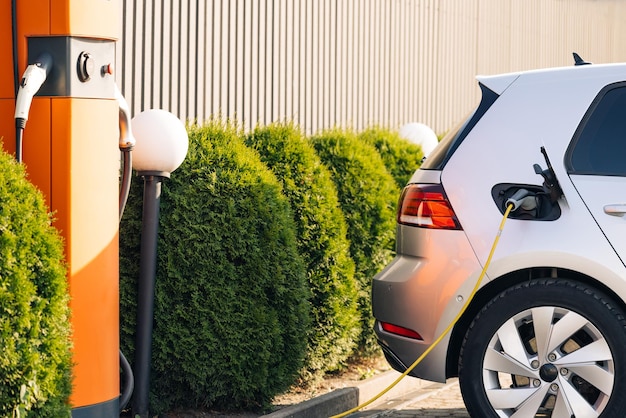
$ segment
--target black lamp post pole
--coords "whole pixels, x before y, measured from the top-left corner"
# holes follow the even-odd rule
[[[154,304],[155,284],[157,257],[157,244],[161,189],[161,185],[164,178],[169,178],[169,173],[163,172],[138,172],[144,180],[142,223],[140,259],[140,270],[138,284],[135,367],[135,387],[132,406],[133,418],[149,418],[149,393]]]

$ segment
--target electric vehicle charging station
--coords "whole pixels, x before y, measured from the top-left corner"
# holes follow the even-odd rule
[[[16,79],[22,79],[24,73],[43,56],[49,58],[45,81],[36,91],[24,91],[36,97],[21,98],[28,122],[23,131],[23,159],[29,179],[42,191],[64,241],[69,283],[73,346],[73,391],[70,399],[73,417],[119,417],[120,380],[119,343],[119,250],[118,242],[120,149],[118,145],[120,114],[113,71],[115,59],[116,40],[120,32],[120,0],[32,0],[28,2],[4,2],[0,12],[0,51],[4,65],[0,66],[0,134],[5,151],[19,154],[16,130]],[[27,81],[24,77],[20,90],[27,90]]]

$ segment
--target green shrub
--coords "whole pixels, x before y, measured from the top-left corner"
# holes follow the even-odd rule
[[[404,188],[413,174],[421,165],[423,154],[421,147],[401,137],[398,132],[378,127],[372,127],[360,133],[359,138],[369,144],[374,146],[381,156],[388,171],[393,177],[397,185],[400,189]]]
[[[373,321],[371,312],[370,285],[372,277],[391,261],[393,254],[395,230],[395,208],[399,194],[399,190],[375,148],[358,139],[357,135],[352,132],[335,129],[324,132],[311,138],[312,143],[323,163],[329,168],[338,191],[338,196],[348,227],[348,238],[350,242],[350,252],[356,266],[356,276],[360,284],[359,303],[363,328],[359,347],[366,353],[372,353],[377,347],[372,329]]]
[[[298,237],[298,250],[306,262],[308,283],[312,293],[312,317],[315,321],[309,332],[307,357],[302,376],[305,380],[315,379],[325,372],[337,370],[353,352],[360,330],[357,302],[357,286],[354,275],[354,263],[350,257],[349,246],[346,236],[346,224],[338,201],[336,189],[328,171],[322,164],[311,145],[292,124],[275,124],[267,127],[257,128],[247,138],[246,143],[260,153],[262,159],[280,180],[285,194],[290,201],[296,222]]]
[[[293,384],[302,366],[305,353],[309,303],[304,264],[296,249],[294,224],[289,205],[275,177],[261,162],[255,152],[244,145],[239,130],[232,124],[213,121],[204,126],[190,128],[189,152],[184,163],[163,185],[159,234],[151,390],[151,409],[157,412],[175,408],[204,407],[251,409],[266,407],[274,396]],[[137,273],[139,238],[141,187],[135,186],[130,199],[133,203],[127,210],[122,226],[123,315],[134,315],[133,286]],[[123,327],[123,347],[132,354],[131,321]]]
[[[40,417],[61,417],[70,415],[68,400],[71,390],[70,328],[66,272],[63,257],[62,241],[51,223],[42,195],[26,178],[23,168],[4,152],[0,151],[0,347],[0,415],[7,417],[35,416]]]

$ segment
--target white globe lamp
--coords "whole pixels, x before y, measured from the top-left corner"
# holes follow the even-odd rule
[[[399,133],[401,137],[411,142],[421,146],[424,156],[428,156],[437,145],[439,141],[434,131],[428,126],[422,123],[413,122],[403,125],[400,129]]]
[[[183,163],[188,150],[188,136],[184,123],[173,114],[164,110],[154,109],[142,112],[134,117],[131,122],[134,135],[136,139],[136,144],[133,151],[133,168],[141,174],[142,172],[163,173],[167,177]]]

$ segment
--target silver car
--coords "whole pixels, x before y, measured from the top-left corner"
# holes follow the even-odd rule
[[[471,417],[626,417],[626,86],[626,64],[589,65],[576,56],[579,65],[477,78],[483,96],[474,113],[446,136],[418,169],[401,195],[397,220],[397,257],[373,279],[372,298],[375,331],[389,364],[402,373],[453,323],[452,329],[409,374],[437,382],[458,375],[464,400]],[[514,210],[508,216],[496,250],[475,296],[471,293],[486,263],[499,225],[509,203]]]

